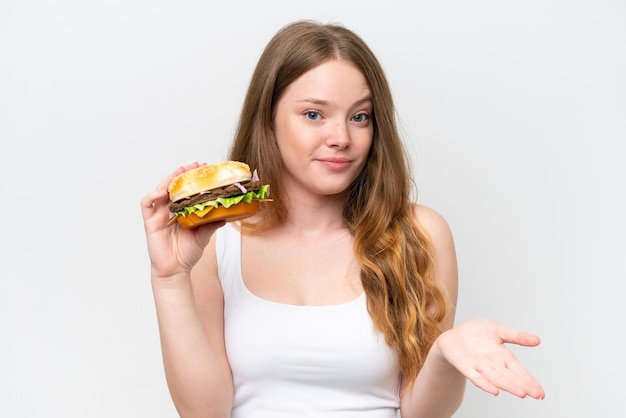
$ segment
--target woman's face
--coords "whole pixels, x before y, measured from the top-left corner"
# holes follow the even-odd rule
[[[363,169],[373,138],[372,104],[369,90],[364,76],[354,65],[346,61],[334,59],[327,61],[303,74],[288,87],[277,104],[273,127],[276,141],[281,154],[285,169],[283,179],[285,190],[289,193],[297,191],[320,195],[335,195],[345,191]]]

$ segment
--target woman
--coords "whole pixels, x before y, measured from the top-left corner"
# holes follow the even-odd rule
[[[257,169],[264,183],[270,184],[273,202],[263,204],[259,214],[235,224],[211,223],[192,230],[169,224],[167,185],[175,175],[198,166],[197,162],[177,169],[141,201],[165,368],[172,399],[182,417],[273,417],[314,416],[395,417],[399,408],[403,417],[450,417],[461,404],[467,379],[493,395],[503,389],[521,397],[544,398],[543,390],[503,343],[536,346],[539,338],[487,320],[474,319],[453,327],[457,290],[457,269],[453,237],[444,219],[436,211],[411,201],[411,181],[406,154],[398,133],[390,90],[378,60],[358,36],[341,26],[302,21],[285,26],[270,40],[253,74],[229,159],[243,161]]]

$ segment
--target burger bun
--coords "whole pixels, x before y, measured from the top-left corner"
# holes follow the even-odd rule
[[[233,161],[225,161],[219,163],[201,166],[182,173],[173,178],[168,187],[169,198],[173,202],[186,198],[205,191],[225,186],[239,182],[244,182],[252,179],[252,174],[249,166],[243,162]]]

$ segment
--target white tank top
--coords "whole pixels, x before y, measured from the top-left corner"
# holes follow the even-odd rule
[[[298,306],[269,301],[256,296],[245,287],[241,271],[241,233],[230,224],[217,230],[216,243],[218,271],[224,294],[225,342],[234,382],[234,401],[231,418],[353,417],[357,418],[395,418],[399,407],[400,375],[395,354],[385,342],[383,335],[375,331],[366,307],[365,294],[350,302],[328,306]]]

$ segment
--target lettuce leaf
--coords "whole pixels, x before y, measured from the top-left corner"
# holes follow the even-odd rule
[[[185,216],[191,213],[205,211],[201,216],[209,212],[210,210],[219,206],[223,206],[227,208],[238,203],[243,202],[249,203],[253,200],[264,199],[269,196],[269,185],[263,185],[258,191],[250,191],[242,195],[222,198],[222,197],[206,202],[185,207],[183,210],[175,212],[175,216]]]

